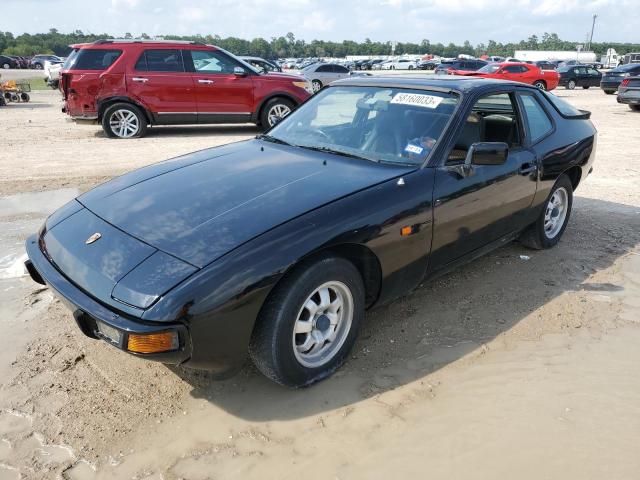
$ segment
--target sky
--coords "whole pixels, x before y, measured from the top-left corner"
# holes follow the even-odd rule
[[[544,32],[557,33],[560,38],[583,43],[591,28],[592,14],[598,14],[594,37],[595,42],[640,42],[640,0],[329,0],[37,0],[2,0],[2,13],[0,17],[0,31],[9,31],[15,34],[46,32],[52,27],[67,33],[78,29],[88,33],[108,33],[119,36],[129,32],[136,36],[145,33],[150,35],[175,34],[209,34],[250,39],[257,37],[269,38],[293,32],[296,37],[307,40],[317,39],[337,41],[350,40],[409,41],[419,43],[423,38],[434,42],[461,44],[466,39],[475,44],[491,39],[501,42],[518,41],[533,35],[541,37]]]

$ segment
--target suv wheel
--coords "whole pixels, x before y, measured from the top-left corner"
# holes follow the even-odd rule
[[[301,264],[277,286],[263,306],[250,342],[249,351],[255,365],[267,377],[283,385],[295,387],[307,386],[329,376],[342,364],[354,344],[360,322],[364,314],[364,285],[360,274],[352,263],[342,258],[327,255],[315,260]]]
[[[294,107],[293,103],[289,100],[284,98],[275,98],[268,101],[262,110],[260,121],[264,129],[270,128],[277,124],[281,120],[292,112]]]
[[[116,103],[107,108],[102,117],[102,126],[107,136],[114,138],[137,138],[145,135],[147,128],[147,120],[144,114],[139,108],[134,105],[126,103]]]
[[[550,248],[558,243],[565,230],[568,223],[572,207],[573,193],[573,186],[568,176],[563,174],[557,180],[537,221],[530,226],[522,235],[520,239],[521,243],[530,248],[537,249],[545,249]]]

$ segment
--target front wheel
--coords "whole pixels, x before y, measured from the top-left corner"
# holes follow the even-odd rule
[[[289,100],[282,98],[275,98],[268,101],[266,105],[263,108],[260,117],[261,126],[266,129],[271,128],[292,112],[294,108],[293,103]]]
[[[584,87],[583,85],[583,89],[588,89],[591,87],[587,85],[585,85]]]
[[[130,138],[138,138],[145,135],[147,128],[147,120],[143,112],[137,106],[126,103],[116,103],[107,108],[102,117],[102,125],[103,129],[107,135],[112,138],[119,138],[123,139]]]
[[[554,186],[538,219],[524,231],[520,239],[522,244],[530,248],[537,249],[545,249],[550,248],[558,243],[565,230],[568,223],[572,207],[573,193],[573,186],[568,176],[563,174],[559,177]]]
[[[3,63],[2,66],[3,69],[8,69],[10,68],[10,64],[8,63]]]
[[[364,314],[364,285],[359,272],[351,262],[339,257],[327,255],[300,265],[277,285],[263,306],[254,329],[249,347],[249,353],[256,367],[268,378],[285,386],[296,387],[307,386],[329,376],[343,363],[355,341],[359,325]]]

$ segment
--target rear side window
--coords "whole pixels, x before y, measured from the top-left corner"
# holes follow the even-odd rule
[[[134,68],[139,71],[160,72],[185,72],[181,51],[172,49],[158,49],[156,50],[146,50],[140,57]]]
[[[537,100],[532,94],[519,94],[524,108],[524,113],[526,117],[530,136],[532,144],[536,142],[552,131],[553,125],[543,108]]]
[[[108,49],[81,49],[79,50],[74,50],[65,63],[64,67],[65,69],[88,70],[105,70],[111,66],[122,53],[122,50]]]

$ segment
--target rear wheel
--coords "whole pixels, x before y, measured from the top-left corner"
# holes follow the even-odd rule
[[[605,94],[610,95],[614,94],[615,92],[615,90],[611,90],[608,89],[604,90],[603,90]]]
[[[102,126],[107,136],[114,138],[138,138],[145,135],[147,128],[147,120],[145,115],[137,106],[127,103],[116,103],[107,108],[102,117]]]
[[[591,87],[588,85],[586,85],[581,88],[585,89],[589,89]]]
[[[545,249],[550,248],[558,243],[565,230],[568,223],[572,207],[573,193],[573,186],[568,176],[563,174],[559,177],[554,186],[539,217],[522,235],[520,239],[521,243],[529,248],[538,249]]]
[[[540,80],[537,81],[532,85],[541,90],[546,90],[546,84],[544,81]]]
[[[576,80],[572,79],[567,83],[567,89],[571,90],[575,89],[576,85]]]
[[[301,264],[277,286],[263,306],[250,341],[249,352],[257,368],[267,377],[280,384],[293,387],[307,386],[329,376],[342,364],[355,342],[359,325],[364,313],[364,286],[361,276],[353,264],[342,258],[326,255],[316,260]]]
[[[640,105],[636,104],[630,104],[629,107],[632,110],[636,111],[640,111]]]
[[[273,127],[275,125],[281,120],[292,112],[294,108],[294,104],[290,100],[283,98],[275,98],[268,101],[263,108],[260,117],[261,126],[266,129]]]

